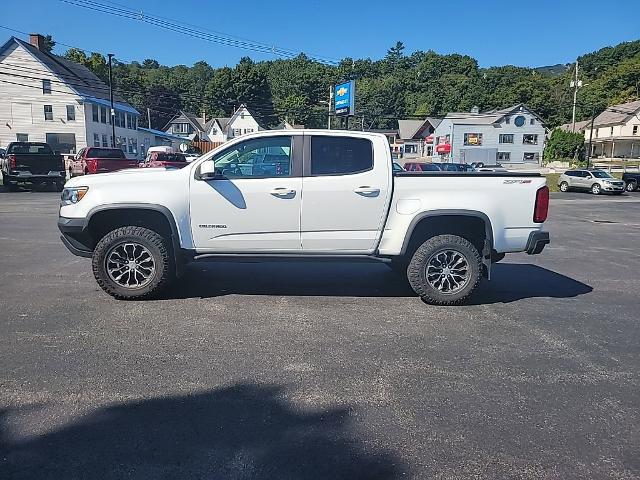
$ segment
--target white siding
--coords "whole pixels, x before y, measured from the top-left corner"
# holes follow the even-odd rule
[[[46,141],[46,133],[57,133],[74,134],[77,148],[84,146],[86,138],[84,124],[83,108],[77,95],[21,46],[15,44],[7,49],[0,57],[0,70],[11,75],[0,75],[0,137],[0,146],[5,147],[8,143],[16,141],[16,133],[27,133],[30,141]],[[52,94],[44,94],[42,88],[42,79],[50,79]],[[44,105],[51,105],[53,110],[53,120],[45,121]],[[75,121],[67,121],[67,105],[73,105],[75,109]]]
[[[246,108],[241,108],[233,115],[227,127],[227,135],[228,139],[234,138],[234,137],[261,130],[261,129],[258,123]],[[239,130],[239,132],[234,132],[235,130]]]

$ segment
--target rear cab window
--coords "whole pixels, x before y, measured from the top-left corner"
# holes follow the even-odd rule
[[[86,158],[111,159],[126,159],[124,152],[120,149],[111,149],[93,148],[89,148],[86,154]]]
[[[49,145],[45,143],[13,143],[8,146],[7,154],[53,154],[53,152]]]
[[[335,137],[318,135],[311,136],[311,176],[328,175],[344,175],[360,173],[368,171],[373,168],[373,147],[372,143],[369,139],[348,137]]]

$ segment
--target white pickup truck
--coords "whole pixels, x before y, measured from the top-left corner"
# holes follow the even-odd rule
[[[540,253],[549,241],[549,234],[541,229],[547,216],[549,194],[543,177],[536,174],[481,172],[393,172],[392,159],[387,139],[381,134],[348,131],[300,130],[259,132],[233,139],[181,169],[138,169],[73,178],[64,186],[58,224],[64,243],[73,254],[92,258],[93,271],[98,284],[109,294],[120,299],[138,299],[157,296],[182,274],[187,263],[200,260],[291,259],[304,258],[381,261],[406,274],[413,289],[426,303],[446,305],[461,303],[475,290],[482,277],[490,277],[491,264],[510,252]]]

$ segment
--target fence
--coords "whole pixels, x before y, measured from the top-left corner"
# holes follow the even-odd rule
[[[192,146],[197,148],[202,152],[200,153],[204,154],[212,150],[222,144],[221,142],[196,141],[192,142],[191,141]]]

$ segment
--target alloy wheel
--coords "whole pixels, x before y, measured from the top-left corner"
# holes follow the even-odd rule
[[[114,282],[123,287],[132,289],[141,288],[150,283],[153,278],[155,271],[155,262],[152,255],[148,249],[141,244],[133,242],[121,243],[113,247],[106,256],[105,264],[105,268],[109,276]]]
[[[446,249],[435,253],[429,259],[425,268],[425,277],[430,286],[443,294],[452,295],[463,289],[469,281],[469,264],[466,257],[459,251],[451,249]]]

